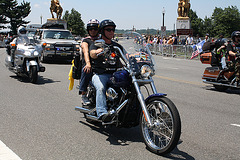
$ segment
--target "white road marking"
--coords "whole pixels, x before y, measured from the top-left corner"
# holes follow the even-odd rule
[[[0,140],[0,160],[23,160],[19,157],[10,149]]]
[[[230,124],[233,126],[240,127],[240,124]]]

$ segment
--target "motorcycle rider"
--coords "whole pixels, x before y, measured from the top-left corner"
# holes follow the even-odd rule
[[[27,31],[25,27],[19,27],[18,32],[18,36],[14,38],[10,44],[12,45],[10,46],[15,46],[16,47],[18,43],[18,40],[19,38],[28,39],[27,35],[26,34]],[[11,54],[12,62],[13,66],[14,66],[15,52],[15,50],[13,50],[12,52],[11,50]]]
[[[240,78],[240,62],[235,60],[237,53],[237,51],[239,55],[240,49],[240,31],[235,31],[231,34],[232,42],[227,45],[227,52],[228,68],[232,69],[231,68],[235,70],[236,80],[237,84],[239,84]]]
[[[82,61],[82,65],[84,66],[81,73],[81,77],[80,81],[79,92],[81,94],[82,102],[83,105],[89,105],[90,103],[90,102],[86,96],[87,87],[90,80],[91,80],[92,74],[92,69],[90,61],[89,50],[89,49],[91,45],[99,36],[98,30],[99,26],[99,21],[96,19],[90,19],[87,24],[87,29],[89,36],[83,39],[83,41],[81,45],[82,49],[83,56]]]
[[[118,53],[114,56],[106,56],[102,54],[98,56],[98,54],[102,52],[103,50],[104,49],[98,47],[95,45],[91,45],[90,50],[90,55],[92,59],[92,65],[94,74],[92,78],[92,82],[94,86],[96,89],[96,108],[98,119],[104,121],[102,122],[107,122],[111,121],[112,117],[112,115],[107,111],[106,96],[107,83],[110,79],[112,75],[117,69],[121,67],[121,62],[120,64]],[[124,51],[123,47],[117,43],[111,40],[114,36],[114,34],[116,26],[114,22],[112,20],[106,19],[101,22],[100,25],[99,29],[99,33],[101,33],[102,38],[107,46],[111,47],[115,46],[119,47],[122,51]]]

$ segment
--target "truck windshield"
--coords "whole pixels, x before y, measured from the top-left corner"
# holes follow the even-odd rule
[[[45,31],[43,35],[43,39],[74,39],[72,35],[69,31]]]

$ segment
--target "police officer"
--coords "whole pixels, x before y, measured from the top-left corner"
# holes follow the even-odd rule
[[[19,27],[18,32],[18,36],[15,37],[10,44],[11,44],[12,47],[14,43],[14,46],[17,46],[18,42],[17,42],[19,38],[28,39],[27,34],[26,36],[27,31],[25,27]],[[10,54],[11,54],[12,62],[12,63],[14,67],[15,52],[15,50],[12,50]]]

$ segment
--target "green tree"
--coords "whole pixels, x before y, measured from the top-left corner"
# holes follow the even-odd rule
[[[214,33],[213,34],[217,36],[221,34],[222,34],[226,37],[230,37],[230,36],[232,32],[240,29],[240,14],[238,9],[236,6],[232,6],[224,9],[220,8],[215,8],[211,18],[212,18],[213,24],[214,25],[213,30]]]
[[[207,33],[209,33],[211,37],[217,37],[221,34],[223,34],[224,37],[230,37],[230,36],[233,31],[239,30],[240,26],[240,13],[237,7],[235,6],[230,6],[224,9],[216,7],[211,17],[205,17],[204,20],[203,20],[197,16],[196,12],[190,10],[189,15],[191,23],[191,26],[193,30],[194,35],[199,34],[200,36],[204,36]]]
[[[211,18],[205,17],[205,19],[203,21],[203,25],[202,32],[203,30],[202,34],[205,35],[207,33],[211,36],[209,37],[214,37],[215,35],[213,31],[214,25],[213,27],[213,22]]]
[[[3,28],[7,28],[2,24],[7,24],[8,23],[7,19],[5,15],[4,8],[4,1],[2,0],[0,0],[0,29]]]
[[[7,22],[10,23],[10,29],[11,29],[13,34],[17,34],[17,31],[18,27],[22,26],[29,23],[29,21],[25,21],[24,18],[26,18],[29,14],[31,11],[30,2],[26,2],[23,0],[20,5],[18,5],[17,0],[1,0],[1,8],[5,9],[4,10],[2,15],[5,17],[6,17]]]
[[[68,10],[64,13],[63,19],[67,21],[68,30],[70,30],[73,34],[83,36],[87,33],[85,27],[84,28],[84,23],[81,18],[81,14],[73,8],[70,14]]]
[[[203,36],[203,30],[202,32],[203,26],[203,20],[197,16],[196,12],[191,9],[190,9],[189,13],[190,23],[191,23],[191,27],[193,30],[193,36],[197,36],[195,35],[199,34],[199,36]]]

